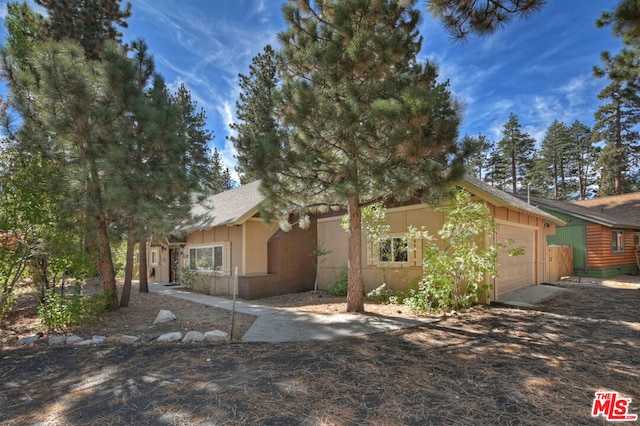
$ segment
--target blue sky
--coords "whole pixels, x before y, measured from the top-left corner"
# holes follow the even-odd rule
[[[420,30],[424,39],[420,60],[433,59],[439,64],[441,80],[450,80],[452,92],[465,104],[465,115],[460,134],[477,135],[480,131],[494,141],[500,139],[500,129],[513,111],[526,131],[540,142],[548,125],[555,119],[570,123],[577,119],[588,125],[593,125],[593,114],[600,104],[596,94],[606,85],[606,80],[592,78],[592,67],[599,64],[601,50],[618,51],[622,43],[611,35],[610,29],[595,29],[595,21],[602,11],[614,8],[618,0],[550,0],[543,10],[527,20],[513,22],[494,35],[483,38],[473,37],[463,44],[452,42],[439,23],[425,14]],[[250,61],[267,43],[277,47],[277,34],[285,28],[281,13],[281,0],[130,0],[133,12],[128,28],[124,30],[125,40],[145,38],[154,57],[157,69],[174,90],[182,81],[192,93],[193,97],[207,113],[209,129],[214,133],[213,143],[222,154],[226,164],[233,170],[233,148],[226,138],[230,131],[229,124],[234,121],[235,105],[239,92],[238,73],[247,74]],[[0,18],[6,15],[6,1],[0,3]]]

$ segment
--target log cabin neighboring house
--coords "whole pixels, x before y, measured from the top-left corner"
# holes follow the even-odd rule
[[[549,245],[571,246],[573,251],[573,274],[577,276],[607,278],[628,273],[638,273],[638,247],[640,247],[640,193],[634,193],[581,201],[562,201],[531,197],[531,203],[566,222],[566,226],[558,228],[555,235],[548,236],[547,241]]]

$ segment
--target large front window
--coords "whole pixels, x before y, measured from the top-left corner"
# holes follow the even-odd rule
[[[222,245],[190,248],[189,253],[189,264],[191,270],[200,271],[219,272],[223,272],[223,255],[224,251]]]

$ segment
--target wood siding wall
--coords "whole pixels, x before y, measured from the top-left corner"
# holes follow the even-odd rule
[[[634,250],[634,239],[635,231],[631,230],[624,230],[625,234],[625,253],[613,253],[611,247],[611,238],[612,228],[596,224],[586,225],[587,261],[588,268],[603,268],[627,266],[632,266],[636,265],[636,260]]]

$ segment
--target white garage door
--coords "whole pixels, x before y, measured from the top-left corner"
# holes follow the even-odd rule
[[[497,234],[498,241],[503,242],[511,239],[514,242],[509,246],[511,249],[519,247],[524,247],[524,254],[517,256],[508,256],[508,250],[502,249],[497,257],[499,262],[498,269],[499,277],[496,282],[496,298],[500,301],[500,296],[517,289],[535,284],[535,231],[531,229],[522,228],[505,224],[501,224]]]

